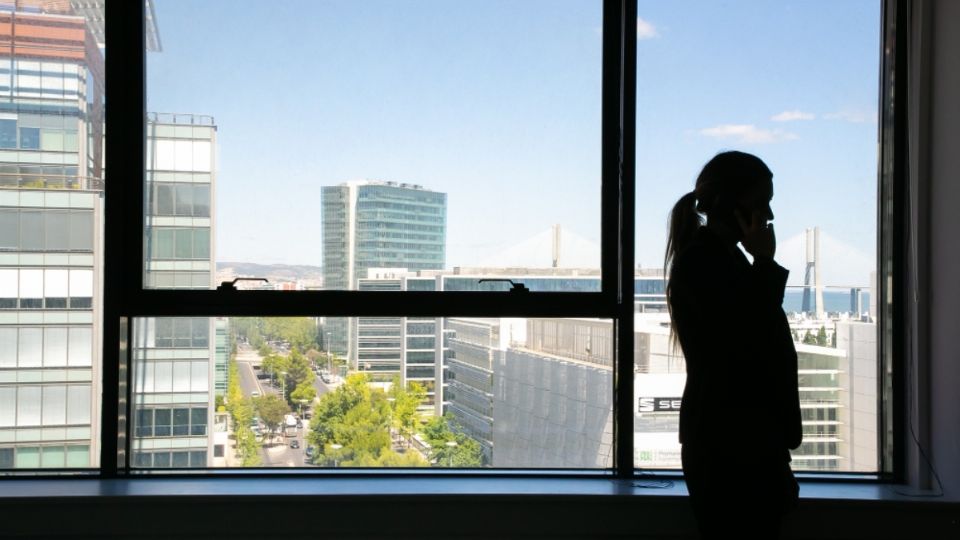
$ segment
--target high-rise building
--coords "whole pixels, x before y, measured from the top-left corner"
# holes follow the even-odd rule
[[[98,462],[99,381],[100,377],[99,303],[101,285],[103,97],[104,93],[102,41],[92,30],[92,22],[102,5],[90,7],[88,19],[75,11],[71,2],[25,1],[0,8],[0,468],[95,467]]]
[[[77,2],[25,0],[0,10],[0,468],[91,467],[98,463],[99,419],[101,263],[102,256],[104,53],[103,1]],[[215,126],[208,117],[151,115],[149,123],[145,287],[211,287],[211,192]],[[135,465],[206,466],[208,453],[207,425],[211,423],[213,393],[211,389],[212,328],[209,319],[148,319],[137,321],[135,379]],[[148,16],[148,50],[160,50],[154,17]]]
[[[133,372],[133,419],[132,464],[137,467],[205,467],[212,464],[215,453],[212,429],[216,391],[225,390],[226,358],[226,321],[207,317],[140,318],[134,323]],[[208,289],[213,286],[214,266],[213,233],[214,211],[212,195],[215,178],[216,125],[211,117],[191,114],[152,114],[148,118],[144,286],[150,288]]]
[[[335,186],[325,186],[322,191],[323,255],[324,288],[330,290],[357,290],[360,278],[366,277],[369,268],[405,268],[409,270],[440,270],[445,264],[446,219],[446,194],[428,190],[419,185],[393,182],[367,181],[352,181]],[[351,346],[356,337],[356,319],[340,318],[328,318],[325,330],[330,336],[329,350],[347,358],[354,369],[358,369],[357,351]]]

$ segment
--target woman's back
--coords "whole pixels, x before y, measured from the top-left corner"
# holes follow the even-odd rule
[[[799,446],[801,432],[797,386],[797,361],[791,334],[781,307],[787,272],[771,260],[752,265],[738,248],[726,245],[708,227],[700,227],[692,242],[675,260],[671,282],[671,309],[675,330],[686,361],[687,379],[680,415],[680,442],[728,447],[732,441],[739,441],[738,455],[768,458],[774,453],[785,461],[789,460],[788,448]]]

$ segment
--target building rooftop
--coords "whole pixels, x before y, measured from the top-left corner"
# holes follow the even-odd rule
[[[419,184],[371,179],[356,179],[343,182],[338,186],[365,186],[370,185],[396,187],[400,188],[427,191],[432,191]]]

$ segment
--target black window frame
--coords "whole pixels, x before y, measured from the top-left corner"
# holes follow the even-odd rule
[[[602,46],[601,171],[601,292],[584,293],[535,292],[523,294],[504,292],[373,291],[283,291],[161,290],[144,288],[145,251],[146,127],[146,2],[106,2],[106,41],[111,47],[106,59],[106,94],[111,96],[106,113],[106,153],[108,176],[125,181],[105,182],[104,264],[102,405],[99,477],[107,479],[131,475],[131,458],[131,355],[133,319],[140,317],[298,316],[324,316],[377,317],[592,317],[613,320],[615,353],[614,388],[614,467],[577,472],[588,477],[636,478],[642,472],[634,466],[633,355],[634,282],[637,0],[603,0]],[[882,2],[880,164],[878,183],[878,286],[883,308],[878,314],[879,370],[891,377],[879,383],[879,472],[874,481],[903,478],[903,410],[902,343],[903,314],[899,308],[903,299],[903,199],[895,196],[902,191],[905,175],[905,78],[892,76],[896,67],[906,65],[905,47],[896,47],[896,28],[907,28],[907,1],[877,0]],[[231,474],[229,470],[198,469],[200,473],[213,476]],[[510,474],[542,476],[550,472],[531,469]],[[298,470],[300,474],[325,475],[331,470]],[[267,471],[261,474],[275,477],[280,471]],[[886,437],[888,426],[894,438]]]

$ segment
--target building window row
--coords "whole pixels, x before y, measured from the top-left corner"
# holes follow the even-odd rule
[[[90,459],[90,445],[67,445],[59,444],[57,445],[6,447],[0,447],[0,469],[25,468],[86,468],[91,466]]]
[[[162,216],[210,217],[210,184],[182,183],[155,183],[153,193],[153,215]]]
[[[75,385],[25,385],[0,387],[0,427],[25,427],[46,426],[89,425],[91,420],[91,388],[89,384]]]
[[[207,435],[207,408],[196,407],[194,408],[172,408],[138,409],[136,412],[135,437],[203,436]]]
[[[93,210],[61,210],[0,208],[0,250],[6,251],[79,252],[91,252],[93,248],[94,230]]]
[[[0,327],[0,368],[70,367],[88,367],[92,365],[93,348],[92,343],[92,330],[89,326],[81,327]]]
[[[152,259],[185,260],[210,259],[210,229],[205,227],[201,228],[165,228],[157,227],[152,230],[148,241],[151,245]]]
[[[133,461],[132,466],[140,468],[201,468],[207,466],[207,454],[206,450],[196,450],[192,451],[158,451],[146,452],[138,451],[133,454]]]
[[[15,269],[5,268],[0,270],[0,309],[88,309],[92,308],[93,286],[93,271],[84,269]]]

